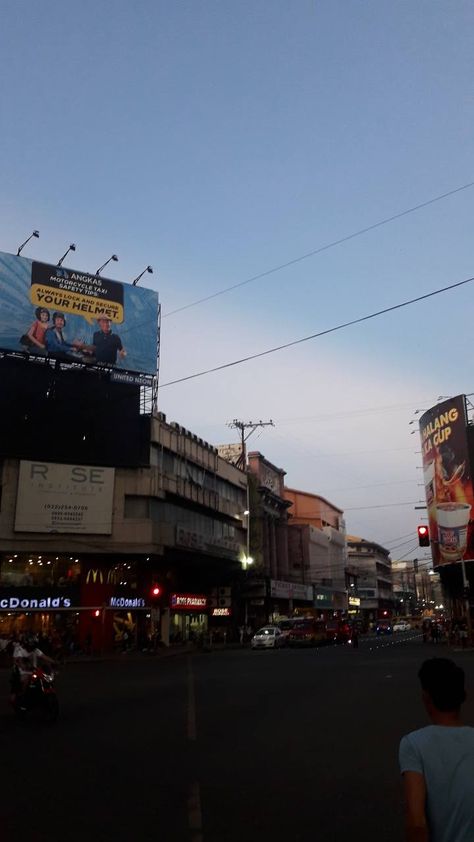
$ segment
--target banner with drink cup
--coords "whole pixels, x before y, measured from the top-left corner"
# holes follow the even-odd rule
[[[474,519],[474,495],[466,429],[467,425],[466,400],[464,394],[445,401],[428,410],[420,419],[420,430],[423,459],[423,472],[433,563],[435,567],[467,560],[474,559]]]

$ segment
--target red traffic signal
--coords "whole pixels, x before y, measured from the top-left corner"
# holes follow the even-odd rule
[[[423,525],[419,525],[417,528],[418,540],[420,547],[425,547],[430,546],[430,541],[429,530],[427,526]]]
[[[162,590],[161,586],[155,583],[152,586],[151,590],[151,594],[152,598],[157,599],[162,595]]]
[[[93,609],[92,616],[95,618],[99,618],[101,613],[100,609],[95,609],[94,611]]]

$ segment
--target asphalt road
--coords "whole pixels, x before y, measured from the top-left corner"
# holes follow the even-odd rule
[[[403,734],[427,722],[419,699],[416,672],[425,656],[448,653],[447,646],[426,645],[410,634],[363,642],[358,651],[346,646],[309,650],[250,651],[232,650],[161,659],[134,659],[124,656],[122,661],[68,664],[57,679],[62,715],[56,727],[17,724],[5,701],[0,709],[2,767],[0,833],[3,842],[55,842],[61,840],[159,840],[165,842],[291,842],[353,838],[386,842],[403,839],[401,791],[397,762],[398,742]],[[449,652],[466,670],[469,684],[474,687],[474,652]],[[474,698],[466,702],[466,721],[474,723]],[[3,697],[7,697],[7,674],[2,671]]]

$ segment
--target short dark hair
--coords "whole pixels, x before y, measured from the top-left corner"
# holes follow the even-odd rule
[[[465,700],[466,696],[465,689],[465,675],[463,669],[455,664],[452,660],[445,658],[430,658],[423,663],[418,674],[422,688],[429,696],[435,707],[441,712],[449,712],[458,710]]]
[[[37,307],[35,310],[35,315],[38,320],[40,319],[42,311],[46,313],[48,317],[48,321],[50,318],[50,314],[48,309],[43,307]]]
[[[66,326],[66,320],[63,313],[57,311],[55,312],[54,312],[52,317],[53,325],[56,319],[57,318],[61,318],[64,322],[64,326]]]

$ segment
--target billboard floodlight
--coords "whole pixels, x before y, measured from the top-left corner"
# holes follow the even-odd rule
[[[153,274],[153,269],[151,265],[149,265],[133,280],[132,285],[136,286],[139,281],[143,275],[147,272],[151,274]]]
[[[77,246],[73,243],[71,243],[68,248],[64,254],[60,259],[56,265],[59,267],[61,266],[64,260],[70,251],[75,251]]]
[[[112,255],[103,265],[98,268],[95,274],[97,277],[103,269],[112,261],[118,262],[118,257],[116,254],[112,254]]]
[[[35,229],[29,237],[18,247],[17,256],[20,256],[21,252],[26,244],[34,237],[35,238],[39,238],[39,231]]]

